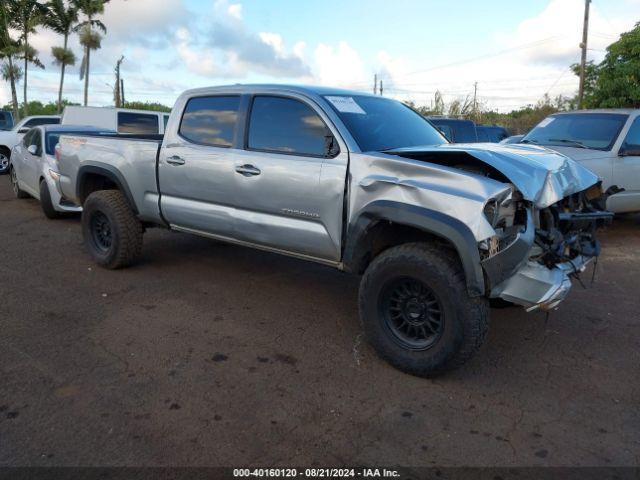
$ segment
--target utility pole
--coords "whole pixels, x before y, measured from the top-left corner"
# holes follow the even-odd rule
[[[380,80],[380,94],[382,97],[383,93],[383,82],[384,81]]]
[[[377,78],[377,74],[374,74],[373,93],[375,95],[377,95],[377,82],[378,82]]]
[[[584,88],[585,80],[586,60],[587,52],[588,28],[589,18],[589,7],[592,0],[585,0],[585,4],[583,28],[583,32],[582,41],[580,45],[582,51],[581,55],[580,74],[579,88],[578,101],[578,109],[582,109],[583,107]]]
[[[121,95],[122,105],[124,108],[126,105],[125,96],[124,83],[124,79],[121,78],[120,81],[120,91]]]
[[[119,60],[117,61],[115,69],[116,80],[115,83],[114,93],[115,107],[122,107],[122,102],[121,85],[120,70],[121,64],[124,59],[124,56],[121,56]]]
[[[474,119],[476,122],[478,118],[477,105],[477,80],[474,84],[474,88],[473,105],[473,113]]]

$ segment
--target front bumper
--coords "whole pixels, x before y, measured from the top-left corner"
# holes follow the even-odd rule
[[[570,275],[582,273],[594,257],[579,256],[571,261],[559,264],[552,269],[538,263],[529,261],[517,270],[515,274],[494,288],[491,293],[491,297],[503,299],[510,302],[524,306],[527,311],[531,311],[539,309],[546,311],[556,308],[568,294],[572,286]]]

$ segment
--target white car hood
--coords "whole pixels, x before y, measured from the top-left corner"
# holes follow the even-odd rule
[[[611,156],[613,152],[592,149],[588,149],[564,146],[549,145],[543,147],[564,155],[578,162],[586,160],[594,160],[607,158]]]

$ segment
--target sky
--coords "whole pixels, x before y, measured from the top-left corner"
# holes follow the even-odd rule
[[[326,85],[372,92],[374,74],[383,81],[384,95],[428,106],[438,90],[447,102],[472,96],[476,82],[478,99],[486,108],[507,111],[535,103],[544,95],[574,95],[579,82],[568,67],[579,60],[584,0],[319,0],[110,0],[101,19],[108,29],[100,50],[91,54],[90,105],[112,105],[115,62],[124,54],[122,66],[126,100],[158,102],[171,106],[181,92],[189,88],[238,83],[285,83]],[[593,0],[591,6],[588,60],[602,61],[606,47],[640,20],[640,0]],[[31,41],[46,68],[29,67],[29,99],[46,102],[56,100],[60,69],[53,64],[50,47],[63,44],[61,36],[40,28]],[[69,42],[78,59],[78,66],[67,69],[64,98],[81,103],[83,85],[77,74],[82,52],[75,34]],[[0,83],[0,106],[10,100],[9,83]]]

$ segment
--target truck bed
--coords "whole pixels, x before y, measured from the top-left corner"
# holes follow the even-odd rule
[[[84,134],[61,135],[58,150],[58,160],[60,172],[60,186],[63,196],[81,205],[84,199],[82,189],[77,186],[87,182],[78,181],[89,175],[105,174],[124,191],[141,219],[153,222],[162,222],[158,205],[159,197],[157,179],[157,157],[164,135],[143,135],[110,133],[106,134],[82,133]]]

